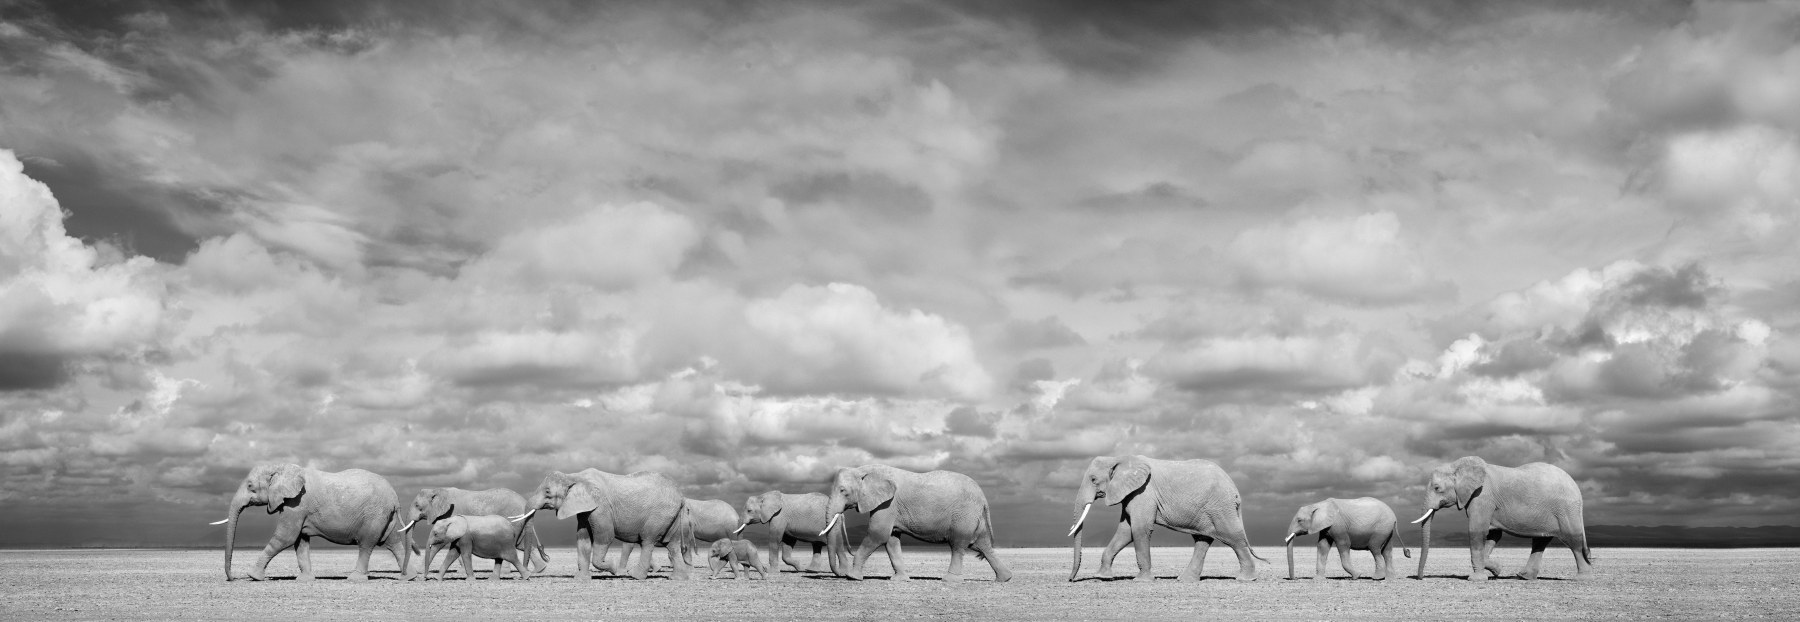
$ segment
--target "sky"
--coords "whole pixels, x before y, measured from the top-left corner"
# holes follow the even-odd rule
[[[968,473],[985,489],[1002,546],[1063,546],[1080,471],[1097,454],[1214,459],[1234,477],[1254,541],[1277,544],[1295,507],[1324,498],[1373,496],[1414,515],[1433,467],[1469,454],[1503,465],[1551,461],[1580,482],[1589,524],[1732,526],[1792,524],[1800,504],[1800,150],[1800,8],[1760,3],[1066,2],[648,3],[0,1],[0,523],[0,546],[214,545],[228,497],[254,463],[273,461],[384,474],[406,500],[421,486],[530,488],[549,470],[662,471],[693,497],[740,501],[763,490],[822,491],[835,468],[871,463]]]

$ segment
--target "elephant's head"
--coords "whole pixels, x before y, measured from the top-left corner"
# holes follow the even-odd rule
[[[897,491],[897,483],[883,473],[862,467],[839,469],[835,475],[827,505],[827,512],[831,520],[818,535],[825,536],[842,518],[843,512],[847,510],[869,513],[892,501]]]
[[[1448,507],[1466,511],[1475,498],[1482,494],[1488,475],[1488,464],[1479,457],[1470,456],[1461,458],[1449,464],[1443,465],[1434,470],[1427,486],[1423,515],[1411,522],[1422,525],[1422,545],[1417,578],[1422,579],[1431,544],[1431,519],[1438,510]]]
[[[423,561],[424,579],[429,580],[431,562],[438,553],[451,544],[466,535],[468,528],[465,517],[454,516],[434,524],[429,533]],[[443,580],[443,572],[440,570],[439,579]]]
[[[418,521],[424,521],[429,524],[442,519],[451,514],[454,509],[448,494],[442,488],[427,488],[420,491],[415,497],[408,515],[408,522],[397,531],[408,532]]]
[[[716,575],[721,567],[725,565],[734,544],[733,540],[727,538],[714,541],[711,546],[708,556],[709,560],[708,562],[711,575]]]
[[[1071,582],[1076,578],[1081,564],[1082,546],[1081,529],[1095,499],[1104,499],[1106,505],[1117,505],[1129,496],[1147,485],[1150,477],[1150,465],[1137,457],[1121,458],[1101,456],[1093,459],[1085,471],[1074,501],[1081,506],[1067,536],[1072,537],[1073,564],[1070,576]]]
[[[1311,533],[1323,533],[1332,527],[1336,518],[1335,507],[1327,502],[1323,501],[1301,507],[1292,518],[1288,527],[1288,535],[1284,541],[1287,550],[1288,578],[1294,579],[1293,549],[1292,540],[1297,537]]]
[[[782,509],[783,493],[776,491],[771,491],[758,495],[747,498],[745,505],[744,519],[741,525],[731,533],[734,537],[751,524],[769,524]]]
[[[268,514],[273,514],[298,504],[305,491],[305,472],[302,467],[292,464],[271,464],[255,466],[241,483],[229,505],[227,518],[212,524],[227,523],[225,558],[225,569],[227,581],[231,578],[230,574],[238,517],[243,510],[251,506],[266,506]]]
[[[593,483],[569,474],[558,472],[548,473],[527,501],[525,513],[517,517],[511,517],[516,521],[522,520],[538,509],[548,509],[556,511],[558,519],[564,519],[601,508],[606,501],[605,495],[594,487]]]

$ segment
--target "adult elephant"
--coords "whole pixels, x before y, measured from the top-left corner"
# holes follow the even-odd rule
[[[805,572],[824,572],[828,569],[833,575],[844,576],[848,570],[847,527],[843,521],[831,522],[831,514],[828,509],[829,496],[820,493],[790,494],[779,491],[769,491],[746,499],[743,522],[732,534],[738,533],[751,524],[768,524],[769,537],[767,558],[779,575],[784,565],[799,571],[804,571],[793,559],[793,547],[800,542],[810,542],[813,554]]]
[[[998,583],[1010,580],[1012,573],[995,553],[992,541],[992,526],[987,499],[978,484],[966,475],[948,471],[912,472],[885,465],[867,465],[841,469],[836,473],[826,508],[830,522],[817,535],[824,536],[841,521],[843,512],[850,509],[868,513],[870,522],[865,538],[855,554],[848,578],[860,581],[868,557],[877,549],[885,547],[893,570],[892,580],[907,580],[901,553],[900,536],[905,535],[927,542],[949,544],[952,556],[945,581],[960,581],[965,550],[973,550],[990,564]]]
[[[1552,538],[1560,538],[1573,553],[1579,579],[1591,572],[1591,552],[1586,541],[1581,489],[1564,469],[1545,463],[1530,463],[1517,468],[1492,465],[1472,455],[1434,469],[1427,489],[1423,515],[1413,523],[1423,523],[1423,539],[1417,578],[1423,579],[1430,548],[1432,518],[1438,510],[1449,507],[1465,511],[1469,522],[1471,565],[1470,581],[1482,581],[1502,574],[1500,567],[1490,556],[1502,533],[1531,538],[1532,548],[1527,566],[1515,576],[1532,581],[1538,576],[1542,555]]]
[[[437,522],[455,515],[474,516],[490,515],[513,516],[525,512],[526,501],[523,496],[509,489],[499,488],[475,491],[451,487],[423,489],[416,494],[408,514],[408,521],[399,531],[410,535],[412,528],[423,520],[423,531],[428,538]],[[539,573],[547,569],[549,558],[535,530],[535,525],[526,524],[520,539],[520,549],[528,572]],[[535,570],[531,569],[534,561],[536,566]]]
[[[1395,514],[1386,503],[1371,497],[1353,499],[1330,498],[1300,507],[1288,524],[1288,537],[1284,540],[1287,556],[1288,579],[1295,579],[1293,548],[1294,537],[1317,533],[1318,539],[1314,579],[1323,575],[1330,547],[1336,546],[1344,570],[1354,579],[1360,578],[1350,559],[1352,550],[1367,550],[1372,554],[1374,567],[1372,576],[1376,581],[1398,576],[1394,569],[1392,554],[1397,546],[1410,558],[1412,552],[1404,547]]]
[[[1137,580],[1152,580],[1150,536],[1155,525],[1193,536],[1194,553],[1180,580],[1199,580],[1206,555],[1214,540],[1232,548],[1241,566],[1237,578],[1248,582],[1256,579],[1255,559],[1267,562],[1251,550],[1242,519],[1241,497],[1231,477],[1213,461],[1199,459],[1179,461],[1153,459],[1143,456],[1117,457],[1102,456],[1092,459],[1085,472],[1075,501],[1082,506],[1068,535],[1073,539],[1073,564],[1069,580],[1077,579],[1082,559],[1082,533],[1085,519],[1095,500],[1104,499],[1107,506],[1124,505],[1113,536],[1102,555],[1099,576],[1108,577],[1117,554],[1127,545],[1134,546],[1138,567]]]
[[[591,468],[575,473],[552,472],[546,476],[526,503],[526,512],[511,518],[517,522],[538,509],[555,510],[559,519],[576,518],[577,554],[575,577],[588,580],[594,565],[594,551],[604,556],[613,539],[646,547],[666,546],[673,567],[671,578],[681,580],[689,579],[688,565],[680,551],[688,537],[676,528],[685,501],[674,482],[661,474],[644,471],[621,476]],[[646,554],[628,575],[641,580],[647,576],[650,556]]]
[[[677,527],[678,532],[690,534],[684,554],[688,555],[686,562],[690,567],[695,566],[691,554],[694,550],[703,550],[702,543],[708,546],[715,541],[731,537],[739,524],[739,515],[732,505],[722,500],[703,500],[683,498],[684,510]],[[636,544],[627,543],[622,545],[619,569],[630,567],[629,559],[640,547]],[[601,559],[595,569],[610,572],[615,571]]]
[[[310,556],[310,540],[316,537],[335,544],[358,546],[358,559],[349,580],[366,581],[370,555],[378,547],[388,550],[402,570],[403,579],[411,579],[410,548],[404,536],[396,533],[402,519],[397,493],[383,477],[359,468],[334,473],[290,464],[267,464],[256,465],[240,484],[229,505],[227,518],[211,524],[226,523],[225,578],[231,581],[232,562],[239,516],[249,506],[266,506],[268,514],[279,514],[275,531],[248,577],[263,581],[267,565],[280,551],[295,548],[300,580],[313,580]]]

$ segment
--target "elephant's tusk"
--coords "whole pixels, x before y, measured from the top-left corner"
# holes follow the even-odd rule
[[[1092,502],[1086,503],[1080,516],[1071,527],[1068,533],[1065,537],[1073,537],[1076,532],[1080,528],[1089,512],[1091,509]]]
[[[1300,534],[1296,533],[1293,533],[1288,535],[1284,541],[1284,545],[1289,542]]]
[[[523,520],[532,514],[532,511],[528,511],[516,516],[508,517],[509,522],[519,522]]]
[[[1429,519],[1437,510],[1436,508],[1433,508],[1426,511],[1420,518],[1410,522],[1413,524],[1419,524]]]
[[[747,527],[748,523],[742,524],[736,529],[732,532],[732,535],[737,535]]]
[[[409,522],[405,525],[397,530],[399,532],[405,532],[409,531],[412,526],[416,523],[416,519]]]
[[[227,522],[231,519],[228,516],[228,518],[213,522],[207,524],[211,525],[219,525]]]
[[[842,512],[834,514],[831,520],[828,524],[818,535],[821,536],[825,536],[838,522],[842,516]]]

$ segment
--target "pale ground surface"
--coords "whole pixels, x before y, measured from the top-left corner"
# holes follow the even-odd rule
[[[96,550],[0,551],[0,619],[242,619],[252,617],[320,620],[520,617],[562,619],[640,619],[881,620],[897,618],[990,619],[1424,620],[1429,619],[1800,619],[1799,549],[1676,550],[1664,549],[1598,549],[1598,580],[1579,582],[1557,580],[1466,582],[1467,548],[1441,547],[1433,550],[1428,580],[1347,581],[1333,560],[1326,581],[1287,581],[1281,548],[1258,547],[1271,564],[1259,564],[1259,581],[1243,583],[1222,578],[1236,567],[1228,549],[1209,554],[1205,581],[1184,584],[1171,579],[1191,555],[1188,548],[1155,549],[1158,580],[1149,583],[1091,580],[1068,584],[1068,549],[1001,549],[1016,575],[1012,583],[995,585],[985,563],[968,557],[968,582],[942,583],[948,556],[944,548],[916,544],[905,549],[911,583],[876,580],[854,583],[822,575],[785,574],[773,582],[727,580],[673,582],[654,575],[648,582],[608,578],[577,586],[571,577],[573,549],[552,549],[551,571],[530,581],[398,583],[395,563],[376,557],[368,583],[340,580],[354,565],[354,550],[314,547],[315,582],[290,581],[297,567],[290,552],[270,564],[271,582],[222,582],[222,551]],[[1556,579],[1574,573],[1566,548],[1547,552],[1543,576]],[[1496,553],[1509,572],[1524,562],[1525,550],[1507,548]],[[237,554],[237,572],[245,572],[259,552],[248,548]],[[1098,563],[1099,547],[1089,547],[1083,576],[1091,576]],[[1130,576],[1136,567],[1128,551],[1118,560],[1117,574]],[[1295,551],[1302,577],[1313,560],[1310,548]],[[887,561],[879,551],[870,561],[871,574],[887,572]],[[1357,566],[1367,573],[1370,558],[1358,552]]]

